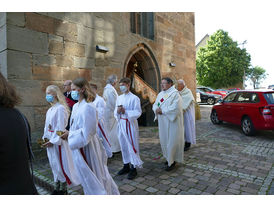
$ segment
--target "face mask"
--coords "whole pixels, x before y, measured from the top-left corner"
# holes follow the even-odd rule
[[[120,85],[120,90],[123,94],[124,93],[127,91],[127,87],[123,85],[121,87]]]
[[[71,91],[71,97],[75,100],[79,100],[79,96],[80,96],[78,91],[74,90],[76,91]]]
[[[54,97],[51,95],[47,94],[46,97],[47,102],[52,103],[54,101]]]

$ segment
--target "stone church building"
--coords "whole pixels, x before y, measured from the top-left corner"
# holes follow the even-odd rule
[[[168,76],[175,80],[183,78],[195,96],[196,82],[195,49],[194,28],[195,24],[194,13],[154,13],[150,12],[122,13],[115,12],[97,13],[54,13],[0,13],[0,71],[7,78],[9,82],[16,86],[17,90],[22,97],[23,101],[19,108],[28,118],[35,138],[41,137],[43,130],[46,112],[49,107],[45,99],[45,90],[48,85],[53,84],[58,85],[62,89],[64,80],[73,79],[81,76],[98,85],[101,96],[107,77],[112,74],[116,74],[119,78],[127,76],[133,80],[132,91],[140,97],[142,105],[143,114],[139,120],[139,124],[145,126],[152,126],[154,117],[151,106],[160,88],[161,78]]]

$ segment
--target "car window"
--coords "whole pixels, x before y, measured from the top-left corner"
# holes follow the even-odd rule
[[[207,88],[204,88],[204,91],[207,92],[211,92],[211,90]]]
[[[224,102],[233,102],[237,94],[238,93],[232,93],[228,95],[224,100]]]
[[[269,104],[274,104],[274,93],[265,93],[264,96],[266,100],[268,103]]]
[[[241,93],[240,93],[236,101],[242,103],[255,103],[259,102],[259,98],[257,93],[245,92]]]

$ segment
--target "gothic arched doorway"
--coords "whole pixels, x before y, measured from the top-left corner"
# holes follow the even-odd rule
[[[132,92],[140,98],[141,102],[142,110],[142,114],[138,121],[140,126],[154,126],[157,124],[153,121],[154,119],[154,114],[152,110],[152,106],[160,89],[160,81],[161,77],[159,68],[156,60],[153,54],[149,48],[144,44],[139,44],[132,49],[127,58],[125,63],[123,75],[125,77],[129,77],[132,81],[132,86],[131,84]]]

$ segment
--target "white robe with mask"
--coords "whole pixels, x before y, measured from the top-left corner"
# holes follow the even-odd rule
[[[73,107],[71,118],[70,129],[68,138],[68,142],[73,154],[73,160],[82,186],[85,194],[96,195],[110,194],[108,195],[120,194],[117,186],[110,175],[106,164],[107,156],[102,144],[102,143],[97,136],[97,127],[98,123],[97,118],[97,111],[93,103],[87,103],[85,99],[80,102],[76,103]]]
[[[106,104],[103,98],[96,94],[96,97],[93,103],[95,106],[98,112],[98,122],[97,133],[99,137],[102,141],[104,147],[106,151],[107,155],[109,158],[113,156],[112,154],[110,141],[109,137],[108,130],[106,130],[105,122],[104,117],[104,113],[106,106]]]
[[[115,106],[118,95],[116,90],[111,84],[107,84],[104,89],[103,95],[104,101],[105,99],[106,105],[105,111],[104,113],[106,130],[108,130],[108,133],[110,141],[111,149],[113,153],[118,152],[122,151],[121,150],[118,138],[117,123],[116,119],[115,119],[113,114],[115,109]]]
[[[174,161],[182,163],[184,155],[184,122],[182,106],[182,100],[179,94],[177,89],[173,86],[166,90],[159,93],[155,102],[153,105],[153,110],[155,114],[155,120],[158,119],[159,134],[160,142],[163,154],[167,161],[169,167]],[[162,111],[162,115],[156,114],[156,109],[160,107]]]
[[[50,108],[49,108],[46,114],[46,118],[44,130],[43,139],[48,138],[53,145],[53,146],[47,148],[47,154],[54,178],[54,182],[60,181],[61,182],[67,182],[68,187],[70,187],[81,184],[78,179],[76,171],[73,162],[72,157],[72,153],[68,145],[67,141],[60,138],[56,133],[58,131],[64,131],[67,125],[68,119],[68,113],[63,105],[57,103]]]
[[[192,93],[190,89],[189,89],[185,86],[183,90],[179,92],[182,98],[182,108],[184,112],[184,121],[185,137],[185,141],[192,144],[196,144],[196,140],[195,121],[195,101]]]
[[[130,163],[135,167],[142,167],[143,162],[140,158],[139,151],[139,132],[138,123],[137,119],[141,116],[142,112],[141,108],[140,99],[135,95],[130,92],[129,93],[120,95],[117,99],[116,103],[116,107],[114,115],[118,122],[118,136],[121,148],[123,161],[124,164]],[[117,111],[119,105],[122,105],[125,110],[125,114],[118,114]]]

